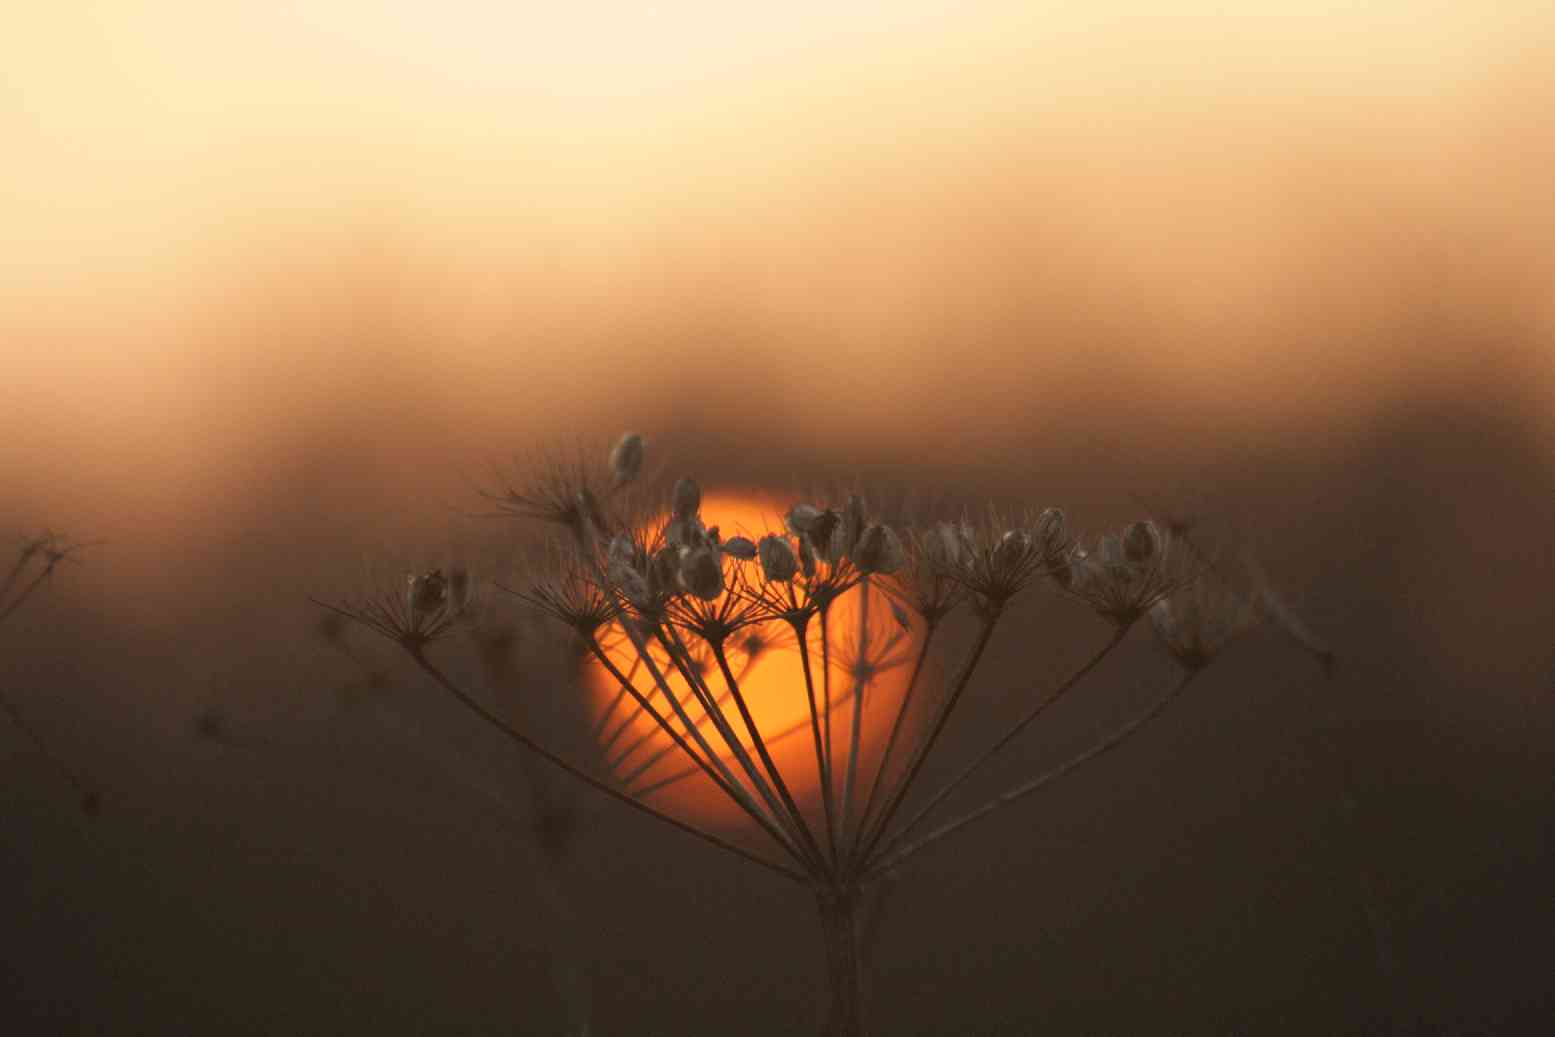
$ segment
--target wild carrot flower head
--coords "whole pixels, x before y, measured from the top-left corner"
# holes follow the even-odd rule
[[[942,523],[937,529],[937,542],[928,548],[925,555],[941,568],[945,576],[959,583],[973,595],[981,609],[997,611],[1039,576],[1054,568],[1067,545],[1062,513],[1051,508],[1029,522],[1012,521],[993,511],[978,525],[964,519],[955,523]]]
[[[1147,520],[1133,523],[1121,532],[1103,535],[1091,551],[1076,545],[1054,570],[1055,581],[1066,591],[1087,602],[1103,617],[1120,626],[1131,624],[1148,612],[1153,605],[1190,579],[1171,539],[1156,523]]]
[[[390,640],[410,648],[419,648],[448,634],[458,622],[468,616],[475,598],[475,582],[465,570],[455,567],[448,576],[439,567],[420,573],[407,575],[402,590],[384,590],[338,604],[316,602],[338,616],[358,622]]]
[[[567,530],[578,544],[586,546],[608,535],[611,525],[591,484],[590,468],[580,461],[569,464],[548,459],[539,474],[524,488],[510,488],[500,495],[487,494],[501,510],[517,516],[556,524]]]
[[[961,565],[962,541],[953,524],[941,522],[929,527],[909,530],[905,546],[905,564],[896,572],[894,581],[882,585],[893,600],[902,602],[930,623],[936,623],[955,608],[964,598],[965,590],[962,584],[950,574]]]
[[[1222,567],[1210,563],[1196,572],[1185,572],[1177,585],[1149,608],[1149,617],[1159,641],[1181,665],[1190,670],[1201,669],[1214,659],[1226,645],[1257,625],[1263,617],[1254,597],[1234,584]],[[1187,569],[1179,559],[1178,566]]]
[[[535,583],[528,591],[510,592],[573,629],[584,639],[592,638],[599,629],[611,623],[621,612],[621,604],[617,598],[587,573],[581,560],[574,555],[556,560],[554,573],[547,579]]]

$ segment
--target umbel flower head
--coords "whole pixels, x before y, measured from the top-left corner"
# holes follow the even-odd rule
[[[1151,623],[1160,642],[1181,665],[1191,671],[1199,670],[1214,660],[1227,644],[1258,624],[1260,616],[1252,601],[1234,588],[1216,570],[1210,569],[1198,574],[1154,602],[1149,611]]]
[[[1012,522],[993,511],[977,526],[964,519],[955,523],[941,523],[937,530],[938,542],[926,545],[921,558],[972,593],[981,608],[998,610],[1036,578],[1058,566],[1069,549],[1063,513],[1054,507],[1025,522]]]
[[[1150,610],[1152,606],[1191,579],[1191,575],[1178,557],[1172,539],[1154,521],[1144,520],[1132,524],[1121,532],[1104,535],[1090,552],[1076,544],[1053,570],[1054,579],[1060,587],[1091,605],[1101,616],[1120,626],[1130,625]]]
[[[456,623],[470,616],[476,596],[475,581],[464,567],[452,567],[447,575],[440,567],[407,576],[401,591],[383,591],[339,604],[316,602],[343,618],[356,621],[390,640],[410,648],[419,648],[448,634]]]

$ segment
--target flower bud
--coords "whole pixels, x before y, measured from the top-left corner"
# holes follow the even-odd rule
[[[1123,534],[1122,547],[1125,559],[1132,564],[1144,564],[1160,557],[1164,547],[1164,541],[1159,528],[1153,521],[1139,521],[1129,526]]]
[[[645,441],[639,433],[626,433],[619,439],[610,452],[609,463],[612,474],[613,486],[618,487],[625,485],[635,480],[641,472],[645,457]]]
[[[721,550],[732,557],[742,560],[750,560],[757,557],[757,547],[754,542],[744,536],[734,536],[721,545]]]
[[[800,567],[806,579],[815,578],[817,566],[816,554],[808,537],[802,536],[799,539],[799,557]]]
[[[851,557],[859,570],[864,573],[891,573],[900,567],[904,559],[904,553],[900,541],[893,530],[881,524],[872,524],[863,529],[852,551]]]
[[[701,499],[700,485],[693,479],[685,476],[676,482],[672,491],[672,511],[675,518],[685,520],[694,518],[700,509]]]
[[[786,539],[774,534],[770,534],[762,538],[757,549],[764,576],[767,581],[786,582],[791,581],[797,573],[798,564],[791,547]]]
[[[723,573],[719,553],[709,547],[689,552],[681,561],[680,570],[681,584],[686,590],[700,598],[711,601],[719,597],[724,591]]]

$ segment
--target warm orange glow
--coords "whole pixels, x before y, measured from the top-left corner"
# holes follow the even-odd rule
[[[820,823],[820,788],[801,654],[788,628],[776,622],[749,628],[732,638],[728,658],[740,689],[773,758],[797,802]],[[587,669],[586,682],[594,703],[594,716],[616,774],[638,792],[651,789],[650,801],[707,824],[735,823],[744,816],[674,745],[649,716],[625,699],[611,711],[619,690],[609,674],[597,664]],[[837,788],[842,786],[851,736],[854,701],[848,666],[859,637],[861,595],[855,589],[832,607],[828,623],[832,655],[832,751]],[[877,676],[865,693],[856,809],[861,806],[906,685],[910,665],[900,665]],[[717,525],[725,537],[742,533],[755,541],[767,532],[781,530],[784,505],[765,495],[709,494],[703,498],[702,518],[710,526]],[[733,772],[740,773],[739,764],[695,702],[684,680],[674,675],[669,681],[706,738]],[[897,627],[878,591],[872,594],[869,627],[873,658]],[[809,641],[818,703],[823,696],[819,621],[811,624]],[[776,641],[743,672],[750,656],[739,645],[752,632]],[[630,672],[637,654],[624,638],[611,651],[614,663]],[[732,699],[722,707],[745,747],[753,745]],[[715,697],[728,690],[710,653],[705,674]],[[911,655],[919,639],[909,632],[889,650],[893,660]],[[640,670],[633,684],[646,693],[651,683]],[[655,707],[669,714],[662,694],[654,698]],[[687,639],[694,654],[700,654],[701,643]]]

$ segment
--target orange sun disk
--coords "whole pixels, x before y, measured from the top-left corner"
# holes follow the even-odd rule
[[[655,806],[708,827],[729,828],[751,823],[742,810],[717,788],[598,663],[589,663],[584,675],[595,727],[609,769],[633,792]],[[823,830],[821,790],[801,653],[790,627],[779,620],[744,628],[730,639],[726,652],[741,692],[780,774],[815,832]],[[861,593],[855,588],[833,603],[828,619],[831,665],[831,750],[835,795],[840,796],[849,750],[854,709],[852,662],[860,634]],[[854,798],[854,813],[862,808],[907,682],[911,666],[899,665],[875,675],[864,690],[859,765]],[[781,531],[785,505],[760,494],[708,493],[703,498],[702,519],[710,527],[717,526],[724,538],[740,534],[757,541],[768,532]],[[725,765],[750,788],[738,760],[700,708],[684,680],[655,653],[670,686]],[[754,765],[766,775],[714,659],[697,638],[683,635],[694,656],[705,663],[705,678]],[[899,628],[879,590],[872,590],[867,622],[872,657]],[[627,638],[620,636],[606,643],[614,665],[633,675],[633,685],[646,696],[654,686]],[[823,701],[821,628],[818,618],[810,623],[808,641],[818,707]],[[889,653],[892,659],[912,658],[922,633],[905,631]],[[659,692],[649,699],[683,736],[686,731]],[[746,642],[753,634],[767,644],[752,657]],[[905,744],[892,751],[893,771],[901,760]],[[904,730],[902,741],[909,744],[912,730]]]

